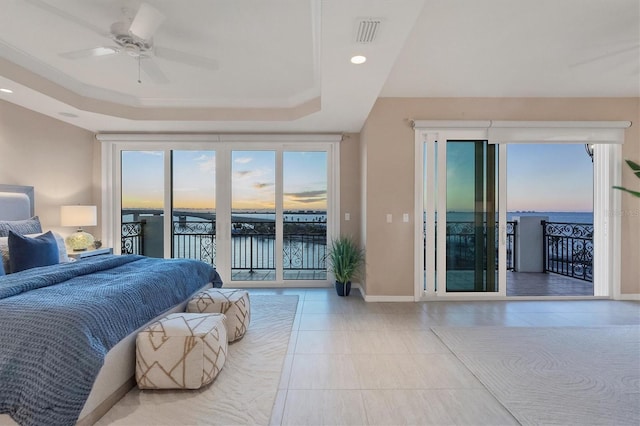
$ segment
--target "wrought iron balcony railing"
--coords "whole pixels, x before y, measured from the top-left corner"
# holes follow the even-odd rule
[[[587,281],[593,281],[593,225],[542,221],[544,270]],[[326,271],[326,251],[327,247],[326,220],[308,222],[286,221],[283,227],[283,270],[307,270]],[[275,269],[275,223],[271,221],[243,221],[232,223],[232,269],[250,271]],[[173,256],[200,259],[216,266],[216,244],[215,221],[179,221],[173,222]],[[447,247],[457,252],[451,254],[464,264],[465,259],[472,261],[475,235],[472,222],[449,222],[447,228]],[[146,220],[122,223],[121,250],[122,254],[144,254],[144,237]],[[516,233],[517,222],[509,221],[507,225],[507,270],[515,270],[517,254]]]
[[[474,222],[464,221],[447,221],[446,236],[447,258],[455,259],[457,264],[460,269],[473,269],[475,260],[475,239],[476,235]],[[516,236],[517,222],[508,220],[506,230],[507,266],[507,270],[515,270],[516,260]],[[483,232],[486,239],[486,223]],[[498,235],[496,231],[496,247],[498,240]],[[498,261],[496,252],[496,267]],[[498,228],[497,221],[495,230]],[[486,249],[484,255],[486,260]]]
[[[544,270],[562,275],[587,281],[593,281],[593,224],[550,222],[541,221],[543,236],[543,248]]]
[[[143,254],[144,250],[143,248],[144,244],[144,226],[146,223],[145,219],[140,221],[122,223],[121,230],[121,254]]]
[[[327,244],[326,221],[321,215],[314,221],[284,221],[283,226],[283,270],[326,271],[326,248]],[[232,248],[232,270],[243,270],[250,271],[275,269],[275,221],[251,221],[243,220],[232,222],[231,244]],[[216,221],[193,221],[179,220],[172,223],[173,241],[172,253],[174,258],[190,258],[202,260],[215,266],[216,262]],[[122,224],[122,254],[144,254],[144,230],[145,220],[138,222],[127,222]]]

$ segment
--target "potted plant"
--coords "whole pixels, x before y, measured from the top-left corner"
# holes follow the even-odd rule
[[[350,237],[340,236],[332,241],[328,254],[329,266],[330,271],[334,273],[336,290],[339,296],[348,296],[351,288],[351,280],[358,272],[364,261],[364,252]]]

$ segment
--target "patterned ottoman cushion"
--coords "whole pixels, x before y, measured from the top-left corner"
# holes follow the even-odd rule
[[[232,342],[243,337],[250,323],[250,305],[249,294],[246,290],[232,289],[210,289],[199,293],[190,300],[187,307],[187,312],[202,313],[222,313],[226,315],[226,324],[228,341]]]
[[[171,314],[147,327],[136,336],[136,380],[140,389],[197,389],[213,381],[225,363],[228,345],[224,314],[208,314],[178,313]]]

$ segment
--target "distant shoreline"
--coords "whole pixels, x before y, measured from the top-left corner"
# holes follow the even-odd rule
[[[565,212],[513,211],[507,213],[507,221],[512,221],[514,217],[525,216],[546,216],[550,222],[578,223],[593,224],[593,212]],[[326,221],[326,211],[312,210],[285,210],[283,214],[285,221],[308,222],[318,222]],[[262,211],[251,210],[249,211],[238,211],[232,212],[232,222],[239,222],[243,220],[261,222],[273,222],[275,219],[275,213]],[[190,220],[200,220],[213,221],[217,217],[215,212],[199,210],[181,210],[173,210],[173,216],[177,218],[193,218]],[[133,221],[137,215],[146,216],[160,216],[165,212],[160,209],[141,209],[122,209],[122,218],[127,221]],[[468,221],[472,221],[472,212],[451,211],[447,213],[447,220],[453,222],[458,221],[463,222]],[[132,217],[124,219],[128,216]]]

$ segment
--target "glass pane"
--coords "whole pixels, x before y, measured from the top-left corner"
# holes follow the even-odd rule
[[[163,231],[164,201],[164,153],[160,151],[121,151],[121,198],[122,212],[121,249],[123,254],[140,254],[152,257],[164,258],[164,240]]]
[[[231,220],[232,280],[275,280],[275,151],[232,151],[232,216]]]
[[[283,235],[283,275],[285,280],[326,280],[326,265],[325,261],[327,242],[327,156],[326,152],[283,152],[283,204],[284,212]]]
[[[172,252],[174,258],[188,258],[201,260],[215,266],[216,252],[216,227],[215,204],[216,196],[215,185],[216,155],[215,151],[172,151],[172,225],[173,243]]]
[[[446,285],[449,292],[461,291],[470,292],[497,292],[497,151],[494,146],[484,141],[447,141],[447,180],[446,197],[447,201],[446,252]]]

